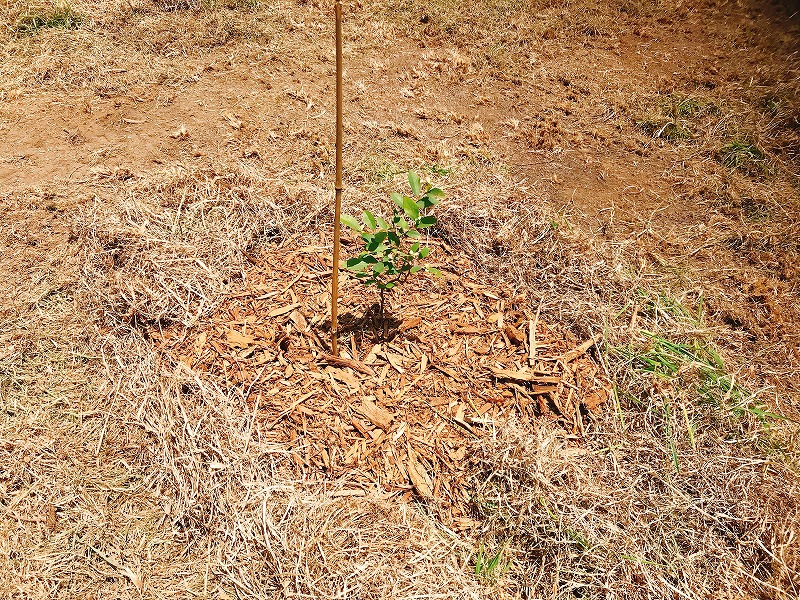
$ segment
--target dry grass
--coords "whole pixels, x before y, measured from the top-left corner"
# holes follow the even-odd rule
[[[235,281],[246,277],[245,266],[271,242],[300,241],[299,235],[311,225],[313,232],[320,217],[329,217],[325,191],[314,187],[290,191],[277,181],[243,165],[233,165],[221,175],[213,171],[190,172],[180,168],[134,186],[121,204],[110,207],[97,205],[76,224],[84,240],[85,261],[84,274],[87,293],[100,296],[98,305],[113,319],[136,325],[181,323],[188,328],[214,307],[220,296]],[[110,275],[112,280],[98,283]]]
[[[346,480],[298,479],[286,448],[254,435],[246,388],[220,389],[156,352],[147,330],[166,326],[188,330],[246,282],[252,261],[271,249],[329,243],[330,115],[321,111],[325,83],[298,84],[299,74],[325,79],[331,58],[323,53],[328,13],[314,3],[209,3],[187,5],[74,3],[83,18],[78,29],[44,28],[30,36],[14,28],[24,13],[50,8],[7,3],[1,9],[0,100],[50,93],[79,98],[147,97],[166,107],[213,66],[232,78],[250,68],[273,83],[279,123],[255,116],[205,164],[191,159],[192,136],[164,168],[146,164],[61,183],[54,198],[32,188],[3,195],[2,271],[36,276],[6,287],[0,330],[0,597],[421,598],[795,598],[800,594],[798,438],[796,415],[797,278],[796,81],[781,62],[770,64],[750,88],[733,78],[707,93],[688,80],[662,93],[631,78],[611,81],[581,73],[570,51],[612,50],[622,34],[617,16],[651,31],[660,18],[690,18],[694,9],[675,3],[411,2],[353,7],[348,44],[354,100],[348,123],[348,212],[382,203],[411,165],[447,188],[436,236],[473,261],[470,276],[512,288],[549,324],[602,341],[591,357],[617,384],[616,398],[575,433],[548,415],[487,430],[467,460],[475,527],[454,533],[435,518],[437,506],[388,500],[381,490],[350,497]],[[524,167],[531,160],[589,168],[576,146],[613,151],[615,140],[644,162],[669,211],[630,201],[597,228],[553,191],[563,173]],[[753,175],[726,167],[715,154],[726,142],[747,135],[770,157],[772,172]],[[640,357],[666,356],[653,337],[699,350],[669,373],[649,373]],[[645,113],[654,120],[680,119],[693,138],[654,139],[634,123]],[[47,230],[52,244],[34,246],[36,223],[78,194],[93,200],[64,208],[69,226]],[[548,102],[531,118],[511,111],[518,100],[506,85],[545,90]],[[719,111],[665,112],[664,99],[707,98]],[[689,204],[714,217],[688,227],[676,216]],[[495,556],[503,549],[496,571],[474,574],[476,555]],[[377,51],[390,39],[413,58],[403,63]],[[708,390],[708,351],[724,358]],[[765,53],[788,34],[783,30],[761,48]],[[598,99],[586,110],[568,96]],[[358,60],[368,49],[378,55],[373,65]],[[509,97],[486,92],[489,79]]]
[[[548,423],[509,427],[481,445],[476,461],[476,496],[486,531],[496,547],[504,543],[514,549],[510,586],[524,597],[611,597],[638,598],[671,597],[794,597],[798,590],[798,555],[795,540],[799,520],[797,479],[776,465],[754,459],[751,450],[734,450],[712,430],[698,437],[696,448],[680,448],[681,472],[670,472],[657,405],[642,412],[624,411],[625,428],[611,415],[580,445],[566,441],[564,432]]]

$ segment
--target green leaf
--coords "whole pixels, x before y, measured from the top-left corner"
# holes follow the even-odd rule
[[[419,251],[419,242],[415,242],[411,247],[411,252],[415,253]]]
[[[425,209],[430,208],[438,204],[439,204],[440,200],[445,196],[443,191],[437,188],[431,188],[423,195],[419,202],[420,206]]]
[[[427,272],[428,272],[436,276],[441,276],[442,274],[440,270],[434,267],[428,266],[425,267],[425,268]]]
[[[418,221],[417,226],[419,228],[425,228],[433,226],[437,223],[437,219],[432,216],[424,216]]]
[[[411,219],[416,221],[419,217],[419,208],[416,203],[413,199],[408,197],[403,197],[403,209],[406,215]]]
[[[359,257],[347,259],[346,264],[347,269],[356,272],[361,272],[365,270],[369,265]]]
[[[418,196],[421,191],[421,184],[419,176],[413,171],[408,171],[408,179],[409,183],[414,195]]]
[[[362,227],[355,218],[351,216],[343,213],[340,217],[340,222],[348,227],[353,230],[360,233],[362,232]]]
[[[387,238],[388,232],[384,231],[379,231],[372,236],[372,242],[376,247],[384,242]]]
[[[403,231],[407,231],[410,227],[409,223],[404,219],[402,217],[398,217],[397,222],[398,227]]]
[[[379,227],[384,230],[389,229],[389,224],[383,219],[379,217],[376,217],[376,221]]]
[[[410,229],[406,234],[409,238],[416,239],[417,239],[421,238],[421,234],[417,231],[413,229]]]
[[[422,259],[426,258],[429,254],[430,252],[430,248],[424,247],[426,248],[422,248],[419,252],[419,257]]]
[[[412,274],[414,274],[422,270],[424,268],[423,267],[419,265],[414,265],[416,266],[411,267],[410,272]]]
[[[370,229],[375,229],[377,225],[376,220],[373,214],[369,211],[365,210],[362,215],[363,220],[365,225]]]
[[[402,208],[403,206],[403,197],[400,193],[394,192],[390,194],[391,198],[398,207]]]
[[[372,270],[374,274],[376,276],[382,273],[387,270],[387,266],[385,263],[379,262],[374,265]]]

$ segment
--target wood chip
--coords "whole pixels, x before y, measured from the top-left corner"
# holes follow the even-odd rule
[[[273,309],[267,313],[267,317],[274,317],[281,316],[285,314],[289,313],[296,309],[301,307],[301,303],[295,303],[293,304]]]
[[[297,327],[299,331],[304,332],[308,329],[308,324],[304,316],[299,312],[299,311],[295,310],[290,313],[290,319],[294,322]]]
[[[529,389],[529,393],[536,395],[552,394],[558,391],[559,387],[555,385],[547,386],[538,386],[534,385]]]
[[[595,344],[595,340],[591,339],[586,341],[574,349],[557,358],[566,363],[567,363],[572,361],[584,354],[585,352]]]
[[[609,393],[608,390],[603,389],[592,392],[585,397],[582,402],[587,410],[594,411],[601,405],[607,401],[609,397]]]
[[[385,357],[389,363],[399,374],[403,374],[404,370],[402,366],[402,357],[387,351],[383,353]]]
[[[255,339],[249,335],[244,335],[234,330],[227,330],[225,334],[226,336],[226,340],[230,346],[241,348],[246,348],[254,343]]]
[[[380,407],[374,403],[368,398],[364,398],[361,405],[355,409],[375,425],[387,432],[394,417],[391,413]]]
[[[266,426],[266,430],[270,430],[282,419],[288,415],[303,402],[312,396],[315,392],[311,392],[301,397],[294,402],[275,419],[270,423]]]
[[[206,345],[207,341],[207,332],[203,331],[196,339],[193,346],[196,355],[199,356],[201,355]]]
[[[486,329],[479,328],[473,325],[457,323],[453,323],[450,325],[450,329],[453,333],[458,334],[467,335],[482,334],[486,333]]]
[[[555,376],[540,375],[534,372],[525,370],[521,371],[514,371],[505,369],[493,368],[491,370],[495,377],[502,379],[507,379],[515,381],[528,382],[555,383],[560,383],[562,378]]]
[[[537,347],[536,340],[536,333],[542,304],[540,303],[534,318],[533,320],[529,320],[528,328],[529,340],[529,366],[533,368],[535,364]]]
[[[342,382],[349,386],[353,390],[358,390],[361,384],[358,378],[349,372],[343,369],[339,369],[332,367],[328,367],[327,372],[337,380]]]
[[[418,326],[421,322],[421,317],[416,317],[410,319],[404,320],[400,327],[400,331],[406,331],[413,328]]]
[[[357,430],[365,437],[369,437],[371,438],[370,434],[370,430],[366,423],[363,422],[355,418],[351,418],[351,422],[355,428]]]
[[[511,324],[507,324],[504,329],[506,335],[512,344],[517,345],[521,345],[525,340],[525,335],[518,328]]]
[[[411,481],[420,496],[426,499],[433,499],[433,492],[428,482],[429,478],[425,469],[412,453],[410,453],[408,462],[405,466]]]
[[[435,369],[445,374],[454,379],[458,380],[458,374],[453,370],[443,366],[436,363],[430,363],[430,367]]]
[[[366,375],[375,376],[374,370],[367,365],[356,360],[342,357],[338,357],[325,353],[318,356],[318,363],[324,363],[341,367],[348,367]]]

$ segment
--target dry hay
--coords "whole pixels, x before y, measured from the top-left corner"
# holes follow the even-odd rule
[[[578,441],[550,423],[536,422],[532,427],[511,424],[481,445],[470,464],[476,480],[478,515],[495,548],[506,546],[521,572],[509,585],[524,597],[701,598],[712,596],[727,598],[794,598],[800,590],[800,554],[796,538],[800,521],[800,488],[796,477],[779,464],[756,459],[744,440],[738,449],[711,427],[699,427],[702,434],[695,448],[684,444],[679,451],[679,471],[659,466],[669,462],[654,414],[624,412],[625,425],[610,414],[596,433]]]

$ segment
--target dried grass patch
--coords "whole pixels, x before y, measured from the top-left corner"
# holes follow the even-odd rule
[[[669,472],[662,434],[654,425],[652,408],[642,413],[625,412],[626,425],[623,429],[610,413],[600,428],[578,445],[550,423],[505,427],[494,439],[483,441],[472,463],[479,509],[486,532],[495,547],[505,544],[515,551],[510,555],[517,573],[508,585],[529,597],[553,595],[559,597],[700,598],[710,596],[792,598],[800,588],[800,560],[795,541],[800,521],[797,477],[771,461],[756,460],[746,447],[735,448],[709,430],[695,449],[683,449],[681,472]]]
[[[203,171],[170,173],[131,192],[125,219],[85,217],[88,248],[121,232],[125,261],[102,260],[103,251],[89,253],[85,277],[94,299],[104,308],[116,359],[109,362],[124,415],[145,433],[150,454],[140,456],[138,469],[149,474],[149,488],[168,498],[168,519],[205,540],[233,539],[228,559],[210,561],[208,585],[251,595],[284,588],[288,563],[294,588],[311,595],[334,593],[342,581],[383,598],[411,588],[398,564],[386,562],[385,529],[349,548],[347,556],[363,556],[373,566],[347,580],[342,571],[319,566],[336,550],[306,544],[308,539],[329,540],[329,525],[345,537],[364,530],[364,498],[388,511],[381,527],[404,532],[404,519],[418,514],[389,497],[427,497],[428,511],[460,534],[461,551],[446,553],[448,531],[435,524],[416,550],[434,574],[443,569],[473,590],[488,584],[492,594],[618,594],[646,597],[699,596],[709,593],[783,598],[796,582],[797,564],[791,541],[797,529],[795,476],[787,456],[792,427],[775,427],[774,442],[785,445],[771,458],[763,454],[764,429],[755,419],[721,418],[716,408],[696,406],[687,386],[669,387],[644,378],[630,382],[623,363],[608,365],[629,393],[602,407],[601,415],[578,423],[557,414],[561,425],[545,424],[539,403],[526,400],[540,384],[512,379],[494,389],[480,371],[491,366],[523,374],[527,340],[477,355],[480,336],[509,336],[488,319],[505,299],[522,333],[537,309],[580,328],[598,297],[612,299],[626,288],[606,277],[611,267],[579,258],[541,212],[523,213],[524,204],[472,203],[456,191],[441,208],[438,259],[459,276],[420,282],[395,300],[410,327],[374,352],[370,319],[361,317],[372,301],[350,283],[345,286],[345,304],[353,313],[353,345],[345,344],[358,367],[325,363],[328,259],[315,234],[298,234],[296,214],[324,205],[324,190],[298,192],[294,208],[266,200],[286,193],[283,188],[232,170],[216,179]],[[642,327],[693,336],[714,336],[680,310],[642,303],[630,323],[632,336]],[[300,489],[312,513],[299,513],[307,527],[295,539],[282,529],[264,546],[262,529],[280,518],[257,512],[265,506],[295,506],[286,498]],[[467,576],[479,547],[491,555],[503,547],[507,570],[495,582]],[[549,328],[542,317],[542,365],[580,340]],[[455,190],[474,189],[480,196],[499,186],[509,199],[526,191],[503,185],[503,177],[469,185],[464,171]],[[414,589],[446,594],[439,581],[414,574]],[[318,505],[337,512],[345,520],[321,524]],[[579,369],[603,379],[603,363],[588,362]],[[456,321],[436,318],[436,304],[460,315]],[[258,562],[271,576],[251,565],[265,547],[271,559]],[[418,374],[422,353],[429,357],[424,379]],[[661,403],[666,396],[675,404],[667,418]],[[385,431],[378,420],[386,412],[393,418]],[[208,268],[198,280],[195,256]],[[363,406],[365,395],[381,412],[376,414]],[[537,292],[515,300],[521,289]],[[321,501],[313,489],[329,489]],[[482,438],[471,443],[469,427]],[[692,422],[695,442],[686,436]],[[541,256],[541,269],[529,268]],[[114,292],[98,298],[96,289]],[[277,226],[265,236],[267,222]]]
[[[84,274],[88,293],[104,298],[100,304],[114,320],[141,324],[179,322],[189,326],[215,305],[232,280],[246,278],[246,267],[258,251],[271,241],[286,239],[300,232],[300,216],[310,224],[330,212],[324,190],[310,186],[289,190],[280,182],[241,165],[229,171],[188,171],[179,167],[153,179],[145,179],[130,190],[121,208],[98,205],[82,217],[76,227],[84,242],[86,260]]]
[[[25,361],[31,350],[8,357],[3,372],[18,398],[4,407],[4,459],[11,477],[3,480],[6,582],[25,595],[42,594],[63,569],[73,574],[62,595],[77,598],[100,589],[131,597],[165,594],[270,597],[291,592],[321,598],[345,592],[375,597],[510,597],[539,594],[662,597],[724,593],[734,596],[788,598],[796,582],[797,479],[780,453],[764,456],[758,422],[731,420],[719,427],[714,409],[695,409],[692,396],[678,396],[669,424],[676,436],[685,437],[680,402],[697,425],[695,446],[682,437],[675,448],[681,470],[674,471],[661,401],[669,389],[646,381],[582,422],[570,421],[564,404],[551,414],[527,399],[541,383],[485,376],[494,366],[519,375],[530,353],[524,331],[540,306],[540,362],[562,379],[565,371],[553,360],[582,339],[547,325],[555,318],[581,332],[594,305],[626,289],[605,276],[614,269],[579,257],[541,211],[524,212],[524,204],[471,202],[468,189],[480,197],[523,198],[527,192],[497,174],[479,184],[470,170],[454,176],[452,197],[442,207],[437,255],[453,274],[413,286],[395,301],[405,319],[421,318],[370,359],[369,321],[362,321],[353,356],[383,378],[382,390],[355,368],[324,363],[327,259],[320,231],[302,232],[300,213],[330,219],[326,191],[308,186],[293,188],[231,164],[223,171],[173,170],[131,185],[119,206],[94,205],[75,225],[86,256],[76,291],[79,312],[55,313],[47,329],[30,333],[43,347],[40,363]],[[698,326],[661,308],[639,310],[639,326],[697,334]],[[505,559],[496,580],[472,575],[480,547],[490,556],[503,547]],[[364,414],[363,396],[395,417],[387,432]],[[42,401],[50,382],[69,378],[80,383],[50,404]],[[524,336],[517,347],[489,317],[501,311]],[[358,319],[372,301],[347,284],[346,305]],[[399,396],[418,376],[420,351],[429,357],[418,399]],[[604,366],[585,357],[577,372],[605,381]],[[407,423],[394,463],[384,461],[402,417]],[[397,502],[417,489],[431,488],[427,504]],[[474,351],[493,338],[504,341],[484,356]],[[86,338],[67,345],[64,337],[81,326]],[[63,348],[63,359],[44,353],[53,339]],[[354,449],[354,463],[337,462],[338,451]],[[448,515],[448,488],[446,482],[460,507]],[[481,438],[471,442],[459,420]],[[571,379],[566,382],[585,392],[587,384]],[[62,360],[69,370],[52,370]]]

